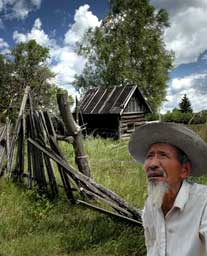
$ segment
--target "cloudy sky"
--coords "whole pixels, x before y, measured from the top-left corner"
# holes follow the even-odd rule
[[[0,52],[5,53],[17,43],[26,41],[34,38],[38,43],[50,49],[51,61],[50,65],[52,70],[56,73],[56,82],[60,87],[67,88],[71,94],[75,94],[74,88],[72,88],[71,83],[75,74],[80,73],[84,65],[84,59],[76,55],[74,48],[75,43],[79,41],[85,31],[90,27],[99,26],[102,18],[106,15],[108,7],[107,0],[52,0],[48,1],[44,0],[0,0]],[[207,0],[151,0],[151,2],[157,9],[164,8],[168,11],[171,25],[165,32],[164,38],[167,49],[173,50],[175,54],[175,68],[170,74],[170,80],[168,81],[167,100],[162,107],[163,112],[176,107],[185,93],[187,94],[192,104],[194,112],[207,108],[207,43]]]

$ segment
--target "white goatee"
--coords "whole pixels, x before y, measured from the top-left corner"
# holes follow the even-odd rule
[[[169,187],[167,183],[165,182],[156,182],[150,181],[148,184],[148,195],[149,199],[156,208],[161,208],[163,200],[163,198],[165,194],[168,190]]]

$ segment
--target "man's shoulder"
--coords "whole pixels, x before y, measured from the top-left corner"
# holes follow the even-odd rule
[[[193,190],[205,192],[207,193],[207,185],[201,184],[194,182],[188,182],[192,187]]]
[[[204,200],[207,201],[207,185],[200,184],[198,183],[191,182],[189,183],[191,187],[190,192],[190,194],[194,197],[199,197],[199,198]]]

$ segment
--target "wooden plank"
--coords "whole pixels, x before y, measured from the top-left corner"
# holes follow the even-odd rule
[[[51,162],[49,157],[45,155],[44,154],[44,159],[47,172],[49,181],[49,185],[51,189],[51,195],[53,199],[58,195],[58,190],[56,181],[53,170]]]
[[[25,89],[24,95],[23,98],[20,109],[18,116],[18,118],[15,127],[15,132],[11,141],[11,145],[9,153],[9,160],[7,168],[8,168],[8,172],[11,172],[12,168],[12,164],[14,155],[14,151],[17,140],[20,132],[21,122],[21,118],[25,110],[26,104],[28,100],[29,96],[30,87],[28,85]]]
[[[11,124],[9,119],[7,116],[6,121],[6,144],[7,160],[7,171],[9,168],[9,160],[10,144],[10,132]]]
[[[91,204],[81,200],[77,200],[78,203],[93,209],[95,210],[103,213],[109,215],[120,218],[120,219],[131,223],[136,224],[140,226],[143,226],[141,221],[138,221],[134,219],[118,214],[112,212],[107,210],[100,207],[95,206]]]
[[[48,112],[46,111],[44,111],[43,114],[44,119],[42,120],[45,120],[46,127],[48,131],[48,134],[54,137],[55,141],[56,139],[56,134],[51,118]]]
[[[56,135],[56,139],[61,141],[65,141],[71,144],[73,144],[74,140],[72,136],[68,136]]]
[[[49,143],[51,147],[56,153],[60,155],[60,153],[56,148],[54,145],[53,141],[56,141],[57,137],[55,131],[50,115],[46,111],[43,113],[41,113],[41,118],[47,132],[48,133],[48,137]],[[58,165],[58,170],[60,174],[60,175],[67,197],[73,205],[75,202],[75,200],[73,196],[72,190],[68,176],[64,172],[62,167]],[[52,178],[51,182],[55,184],[56,184],[55,178],[52,172],[49,171],[51,174]],[[47,162],[49,160],[48,158]],[[54,186],[57,187],[57,185]],[[57,190],[56,188],[55,191]],[[48,157],[47,155],[46,157]],[[50,168],[48,169],[50,170]]]
[[[19,116],[20,118],[23,114],[25,110],[26,105],[28,98],[30,90],[30,87],[28,86],[26,86],[22,102],[19,113],[18,117]]]
[[[32,148],[33,146],[29,143],[27,141],[27,157],[28,173],[28,186],[31,190],[32,186],[32,180],[33,182],[32,175]],[[31,137],[30,135],[31,127],[30,122],[30,118],[28,114],[26,117],[26,136],[27,138]]]
[[[120,121],[121,123],[134,122],[145,122],[145,118],[129,118],[127,119],[121,119]]]
[[[6,156],[6,140],[5,142],[6,138],[6,124],[5,126],[1,128],[0,133],[0,176],[4,175],[3,163]]]
[[[134,118],[138,117],[137,118],[143,117],[142,118],[146,115],[143,113],[123,113],[121,116],[122,119],[125,119],[130,117]]]
[[[40,193],[44,193],[47,192],[47,184],[45,175],[44,171],[44,167],[43,156],[41,151],[35,147],[32,147],[31,150],[32,159],[33,167],[33,176],[34,176]],[[37,114],[35,111],[31,110],[30,113],[30,124],[31,124],[30,128],[30,132],[31,138],[40,140],[42,144],[43,142],[43,137],[41,133],[42,132],[39,132],[40,129],[39,124],[37,120],[38,119]]]
[[[66,193],[67,197],[72,204],[75,204],[75,200],[73,194],[72,187],[71,187],[69,179],[67,175],[64,171],[63,167],[58,164],[58,170],[60,174],[61,179],[63,184],[64,189]],[[64,159],[63,155],[59,149],[55,140],[53,136],[51,136],[49,137],[49,141],[52,151],[53,149],[55,153],[63,159]]]
[[[14,170],[11,171],[11,173],[13,180],[20,182],[22,182],[22,178],[24,171],[24,140],[25,134],[24,136],[25,130],[25,124],[24,115],[23,113],[20,117],[20,126],[19,135],[17,139],[17,147],[16,164]]]
[[[126,138],[127,139],[132,135],[130,134],[121,134],[121,138],[124,139]]]
[[[87,194],[91,196],[95,197],[111,206],[112,208],[126,216],[130,214],[129,212],[124,209],[120,207],[112,201],[108,199],[104,198],[101,196],[92,192],[91,192],[88,190],[84,188],[82,188],[85,192]],[[132,218],[132,215],[131,216]]]

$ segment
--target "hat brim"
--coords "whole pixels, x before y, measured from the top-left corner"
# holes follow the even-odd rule
[[[198,134],[183,125],[172,123],[158,122],[160,123],[151,123],[140,126],[136,128],[131,137],[129,143],[129,152],[137,162],[144,163],[146,155],[150,145],[157,143],[165,143],[170,144],[179,148],[187,155],[190,160],[192,164],[191,176],[201,176],[207,174],[207,145],[201,138]]]

